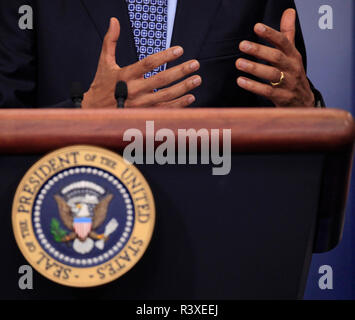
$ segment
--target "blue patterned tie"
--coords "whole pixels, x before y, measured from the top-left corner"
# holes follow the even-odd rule
[[[130,19],[134,36],[135,44],[137,49],[139,60],[141,60],[152,54],[159,52],[166,49],[167,31],[168,0],[126,0],[127,2]],[[147,78],[153,76],[160,72],[165,70],[166,66],[165,65],[155,69],[144,76]]]

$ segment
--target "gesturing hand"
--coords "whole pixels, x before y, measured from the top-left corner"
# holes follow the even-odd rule
[[[150,56],[136,63],[123,68],[118,65],[116,61],[116,47],[120,32],[120,24],[116,18],[112,18],[110,22],[110,26],[104,40],[97,71],[95,78],[89,90],[84,94],[84,98],[82,104],[82,108],[114,108],[118,105],[114,96],[116,85],[118,81],[126,81],[128,88],[128,97],[125,103],[125,108],[146,108],[151,107],[184,108],[191,104],[195,101],[195,96],[186,93],[201,85],[202,80],[200,76],[193,76],[170,87],[166,88],[169,85],[181,79],[198,70],[201,65],[195,59],[164,71],[148,79],[144,79],[144,74],[162,65],[175,60],[183,55],[183,49],[180,47],[174,47]],[[154,89],[164,88],[164,89],[154,92]]]
[[[263,79],[272,83],[275,85],[261,83],[244,77],[239,77],[237,80],[238,85],[244,89],[267,98],[273,102],[278,107],[301,106],[310,107],[314,107],[315,103],[315,99],[305,72],[301,55],[295,45],[296,23],[296,11],[293,9],[289,9],[284,12],[281,21],[281,33],[260,23],[256,24],[254,31],[260,37],[266,40],[277,48],[272,48],[260,44],[244,41],[240,43],[240,50],[245,53],[265,61],[269,62],[271,66],[253,62],[245,59],[238,59],[236,63],[237,68],[242,71]]]

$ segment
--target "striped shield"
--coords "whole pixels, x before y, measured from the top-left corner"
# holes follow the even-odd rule
[[[80,239],[85,240],[89,234],[91,230],[92,226],[92,219],[90,218],[76,218],[75,217],[73,226],[76,233],[79,237]]]

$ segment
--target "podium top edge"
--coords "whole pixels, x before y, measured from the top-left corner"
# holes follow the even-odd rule
[[[169,129],[177,133],[179,129],[208,129],[230,129],[232,136],[232,148],[234,152],[277,152],[300,151],[313,152],[322,151],[326,152],[339,150],[353,145],[355,140],[355,123],[351,114],[343,110],[334,109],[276,108],[224,108],[219,109],[181,109],[177,110],[155,109],[130,109],[120,110],[116,109],[94,110],[68,109],[0,109],[0,153],[14,152],[19,153],[28,153],[45,152],[61,147],[77,144],[92,144],[117,150],[121,150],[127,143],[122,140],[127,129],[137,129],[145,133],[146,129],[146,121],[154,121],[155,130],[164,129]]]

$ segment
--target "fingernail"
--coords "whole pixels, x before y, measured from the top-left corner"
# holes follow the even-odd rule
[[[173,54],[176,56],[179,56],[183,54],[183,48],[179,47],[178,47],[173,50]]]
[[[247,51],[251,50],[252,46],[250,42],[246,41],[243,41],[240,45],[241,49],[245,51]]]
[[[193,70],[193,71],[198,69],[199,67],[199,63],[196,61],[192,62],[190,65],[190,69]]]
[[[194,96],[189,96],[188,99],[188,103],[190,103],[190,104],[194,102],[196,101],[194,100],[196,100]]]
[[[238,67],[241,69],[245,70],[249,68],[250,66],[250,64],[244,60],[240,60],[239,62],[238,60]]]
[[[258,23],[257,25],[256,23],[255,30],[260,33],[264,33],[266,31],[266,27],[262,24]]]
[[[195,85],[200,85],[202,81],[203,80],[199,77],[197,77],[193,79],[192,83]]]
[[[241,86],[246,86],[248,83],[246,79],[242,78],[238,78],[238,84]]]

